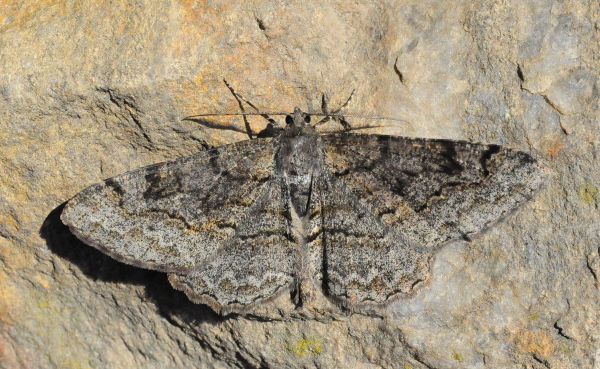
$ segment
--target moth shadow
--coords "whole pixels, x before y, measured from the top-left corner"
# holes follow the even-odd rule
[[[60,217],[66,202],[50,212],[42,224],[39,233],[53,253],[70,262],[80,270],[86,276],[95,281],[140,285],[144,286],[148,299],[158,307],[158,311],[163,317],[171,322],[175,322],[179,318],[188,323],[217,323],[225,319],[215,313],[207,306],[195,304],[188,299],[185,294],[172,288],[168,281],[165,273],[143,269],[119,262],[113,259],[94,248],[84,243],[71,233],[68,227],[61,222]]]

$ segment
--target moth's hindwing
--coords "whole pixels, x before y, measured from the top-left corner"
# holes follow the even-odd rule
[[[248,216],[236,227],[236,237],[219,251],[218,257],[187,274],[170,274],[169,279],[174,287],[185,292],[192,301],[207,304],[217,311],[223,313],[235,312],[242,313],[249,309],[251,305],[271,298],[288,290],[294,281],[295,266],[299,259],[299,249],[290,237],[289,222],[284,216],[286,210],[281,181],[274,179],[266,184],[258,198],[248,212]]]

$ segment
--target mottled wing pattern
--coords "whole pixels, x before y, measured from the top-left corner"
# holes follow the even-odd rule
[[[334,177],[342,181],[383,224],[396,230],[417,246],[428,249],[436,248],[447,241],[460,238],[469,239],[487,226],[529,199],[541,184],[542,179],[536,161],[528,154],[494,145],[477,144],[461,141],[404,138],[391,136],[337,134],[323,137],[326,154],[326,164]]]
[[[260,139],[224,146],[172,161],[134,170],[112,178],[84,190],[68,202],[60,218],[79,238],[116,259],[135,266],[164,271],[186,271],[204,263],[217,255],[231,240],[240,225],[247,222],[248,212],[260,194],[264,192],[268,181],[273,175],[273,157],[276,145],[269,139]]]
[[[192,301],[209,305],[215,310],[222,313],[237,312],[244,312],[250,305],[270,298],[289,289],[293,281],[295,266],[299,258],[298,249],[292,239],[287,216],[287,210],[280,179],[270,180],[258,199],[248,213],[248,217],[238,225],[234,240],[219,252],[219,257],[201,266],[196,270],[187,274],[170,274],[169,279],[174,287],[183,291]]]
[[[428,278],[430,254],[421,252],[413,247],[397,232],[385,225],[369,208],[362,204],[358,197],[347,187],[343,181],[332,176],[324,176],[321,181],[318,191],[322,210],[322,242],[324,247],[322,272],[327,295],[347,306],[355,306],[384,303],[397,294],[409,295],[414,286]]]
[[[335,134],[322,137],[325,153],[325,166],[329,176],[323,189],[323,236],[325,244],[325,264],[326,286],[330,296],[352,304],[386,302],[392,295],[409,293],[414,284],[427,278],[429,255],[442,244],[453,239],[468,239],[527,200],[542,183],[536,162],[527,154],[492,145],[473,144],[468,142],[403,138],[390,136]]]

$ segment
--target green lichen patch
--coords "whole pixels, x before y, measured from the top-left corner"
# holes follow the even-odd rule
[[[595,204],[598,198],[599,191],[597,187],[590,183],[585,183],[580,186],[579,185],[578,193],[581,200],[588,205]]]
[[[452,359],[458,362],[462,362],[464,361],[464,357],[459,353],[455,351],[452,354]]]
[[[299,357],[313,356],[317,356],[321,354],[324,349],[322,341],[318,339],[301,339],[296,342],[288,347],[288,350],[296,356]]]

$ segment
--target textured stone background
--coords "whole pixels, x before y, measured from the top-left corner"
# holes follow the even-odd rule
[[[252,368],[600,368],[600,129],[598,101],[600,2],[594,1],[478,0],[474,1],[276,2],[111,1],[7,1],[0,2],[0,368]],[[527,151],[540,158],[547,168],[547,185],[532,202],[473,242],[450,245],[436,257],[432,284],[414,298],[390,306],[390,316],[383,320],[359,316],[328,323],[310,321],[262,322],[236,318],[222,319],[171,289],[164,275],[120,264],[76,240],[57,219],[63,203],[87,185],[140,166],[182,156],[213,146],[244,139],[244,135],[179,120],[193,113],[236,111],[237,106],[220,80],[224,78],[265,110],[317,107],[321,91],[340,103],[355,86],[358,93],[347,111],[400,117],[409,123],[394,123],[381,130],[401,135],[450,138],[502,144]]]

